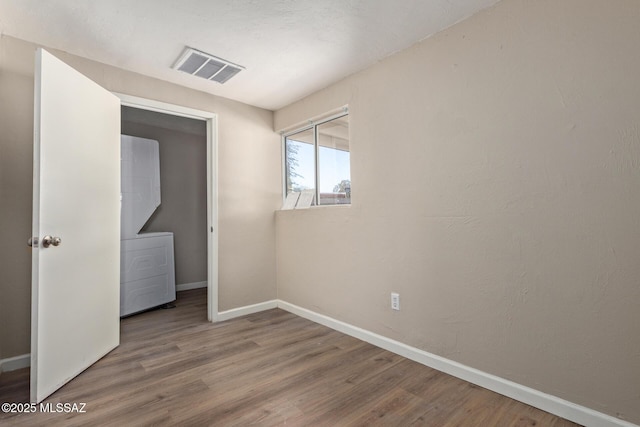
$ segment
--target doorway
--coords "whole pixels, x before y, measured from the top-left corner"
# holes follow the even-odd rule
[[[37,48],[34,81],[34,163],[32,247],[31,374],[31,401],[37,404],[119,345],[120,229],[120,127],[120,110],[122,105],[203,120],[206,124],[207,145],[206,150],[206,205],[207,283],[207,317],[210,322],[218,320],[217,229],[216,114],[109,92],[43,49]]]
[[[206,140],[206,147],[205,151],[206,159],[206,189],[206,217],[201,221],[203,238],[200,244],[206,248],[206,259],[194,263],[188,260],[187,253],[182,261],[178,261],[178,249],[188,247],[189,242],[184,241],[185,235],[182,242],[176,242],[176,262],[183,264],[181,269],[177,263],[176,278],[177,290],[184,290],[199,286],[202,281],[193,281],[194,276],[183,270],[189,265],[198,269],[206,269],[207,307],[208,321],[216,321],[218,316],[217,251],[218,246],[217,235],[217,142],[217,118],[215,114],[203,111],[115,93],[120,99],[123,112],[122,120],[123,124],[122,133],[127,135],[127,130],[135,130],[136,125],[124,124],[126,119],[145,123],[138,126],[139,130],[143,127],[153,127],[153,123],[191,134],[204,133]],[[151,231],[158,227],[165,227],[165,222],[167,215],[154,215],[144,227]],[[176,147],[166,147],[169,153]],[[161,149],[161,177],[162,173],[162,147]],[[203,261],[204,265],[197,265]],[[186,121],[178,119],[191,119]],[[194,246],[199,246],[194,241]]]

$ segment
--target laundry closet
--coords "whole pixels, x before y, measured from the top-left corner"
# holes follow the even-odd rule
[[[176,291],[207,286],[207,248],[206,123],[203,121],[123,106],[121,127],[122,189],[121,242],[121,317],[132,315],[157,306],[168,305],[176,299]]]

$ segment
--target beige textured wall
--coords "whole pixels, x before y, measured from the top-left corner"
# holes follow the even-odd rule
[[[34,59],[26,59],[20,55],[20,47],[6,42],[6,38],[0,35],[0,234],[4,243],[0,245],[0,359],[28,353],[30,346],[30,307],[31,253],[25,242],[31,234],[31,218],[32,196],[31,188],[25,190],[27,183],[31,187],[33,164],[33,71],[30,76],[24,74],[25,67],[33,66]],[[26,147],[26,141],[31,141],[30,145]]]
[[[280,138],[273,131],[273,112],[182,87],[60,52],[51,52],[109,90],[218,113],[219,273],[219,307],[221,311],[276,298],[275,261],[275,228],[274,211],[281,206]],[[0,247],[0,352],[0,359],[29,353],[30,331],[30,253],[25,243],[30,234],[31,210],[33,115],[33,72],[35,45],[6,36],[0,36],[0,199],[3,243]]]
[[[276,215],[278,298],[593,409],[640,424],[640,85],[640,3],[634,0],[601,1],[597,0],[504,0],[493,7],[367,69],[275,113],[275,129],[281,129],[347,103],[350,111],[353,206],[282,211]],[[390,291],[400,292],[402,310],[394,313],[390,308]]]
[[[207,221],[206,212],[207,208],[206,165],[206,125],[204,121],[198,122],[201,132],[198,134],[122,120],[122,134],[157,140],[159,145],[161,181],[161,203],[144,227],[142,232],[170,231],[174,233],[175,281],[176,285],[207,281]],[[193,119],[181,118],[187,122]],[[149,114],[160,115],[158,112]]]

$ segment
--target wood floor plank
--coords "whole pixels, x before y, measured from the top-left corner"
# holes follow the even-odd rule
[[[0,425],[23,426],[144,426],[171,426],[175,425],[214,426],[491,426],[519,427],[530,426],[577,426],[570,422],[422,365],[364,342],[278,309],[270,310],[215,324],[207,322],[206,289],[179,292],[175,309],[158,309],[125,318],[121,322],[121,345],[44,401],[45,404],[86,403],[86,413],[61,413],[41,412],[33,414],[0,413]],[[0,374],[0,402],[27,402],[29,397],[29,369]]]
[[[416,420],[427,411],[427,402],[399,387],[397,387],[385,394],[361,416],[350,423],[349,425],[354,427],[359,426],[407,426]]]

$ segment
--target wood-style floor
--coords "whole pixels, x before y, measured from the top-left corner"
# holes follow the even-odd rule
[[[121,321],[121,345],[47,399],[45,403],[86,403],[85,413],[0,414],[0,425],[23,426],[145,425],[216,426],[491,426],[572,426],[577,425],[547,413],[429,368],[361,341],[281,310],[276,309],[215,324],[207,323],[204,289],[179,292],[175,309],[150,311]],[[29,372],[23,369],[1,374],[0,379],[0,402],[28,402]]]

